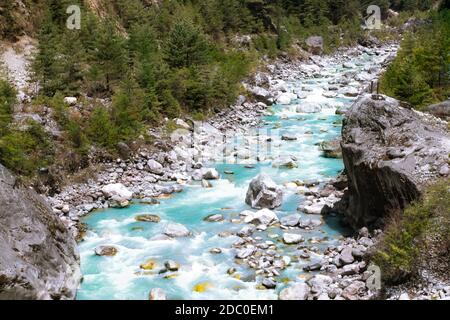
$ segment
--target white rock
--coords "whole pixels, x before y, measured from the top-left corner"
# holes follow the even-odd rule
[[[164,231],[164,234],[170,237],[187,237],[192,234],[191,233],[184,225],[177,223],[171,223],[167,225]]]
[[[152,173],[158,175],[162,175],[164,171],[162,170],[164,169],[162,165],[158,162],[152,159],[147,162],[147,164],[148,170]]]
[[[289,245],[292,244],[297,244],[303,242],[304,240],[303,236],[299,234],[285,233],[283,235],[283,241],[284,243]]]
[[[126,200],[131,200],[133,196],[133,192],[129,191],[123,184],[118,183],[116,184],[111,184],[107,185],[102,188],[102,192],[106,198],[118,197],[119,198]]]
[[[247,223],[253,223],[258,224],[269,225],[273,222],[278,220],[276,213],[266,208],[255,212],[253,212],[245,217],[244,222]]]
[[[78,100],[77,99],[76,97],[65,97],[63,101],[64,101],[64,103],[69,105],[72,106],[76,104]]]
[[[279,295],[279,299],[282,300],[306,300],[310,291],[310,290],[307,284],[303,283],[297,283],[287,288],[282,290]]]

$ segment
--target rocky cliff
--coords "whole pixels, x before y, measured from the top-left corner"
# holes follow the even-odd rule
[[[0,164],[0,299],[25,299],[29,300],[40,299],[74,299],[80,279],[79,260],[75,241],[67,230],[43,199],[32,190],[20,186],[20,184],[10,172]]]
[[[383,96],[365,95],[358,99],[348,112],[343,125],[343,133],[342,151],[349,182],[349,189],[344,200],[346,208],[345,215],[349,224],[355,228],[365,226],[382,227],[384,218],[391,212],[402,209],[411,202],[421,197],[424,187],[441,176],[449,176],[449,168],[450,138],[447,128],[447,123],[432,116],[402,107],[399,101]]]

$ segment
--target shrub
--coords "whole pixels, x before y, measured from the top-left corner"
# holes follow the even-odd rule
[[[5,133],[10,122],[12,118],[13,106],[16,101],[16,92],[14,88],[6,81],[0,79],[0,137]]]
[[[381,268],[384,281],[389,284],[398,284],[404,282],[417,276],[421,267],[428,265],[433,262],[436,257],[431,254],[434,250],[440,252],[440,257],[450,263],[450,241],[448,236],[450,232],[450,180],[444,180],[430,187],[427,191],[422,201],[417,202],[408,207],[404,212],[395,214],[387,226],[384,236],[372,258],[373,261]],[[434,241],[440,239],[444,241]]]

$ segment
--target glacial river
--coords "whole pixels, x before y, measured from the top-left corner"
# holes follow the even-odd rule
[[[320,255],[312,255],[310,260],[295,259],[295,246],[291,247],[277,243],[281,255],[290,256],[292,260],[290,266],[277,277],[278,284],[275,290],[263,290],[258,284],[260,280],[253,270],[237,263],[232,245],[239,238],[235,236],[225,237],[218,236],[223,232],[238,232],[245,224],[232,223],[231,219],[238,218],[241,211],[249,209],[245,202],[245,196],[251,179],[264,172],[280,185],[284,185],[284,197],[282,206],[275,211],[280,218],[297,212],[297,207],[306,198],[288,183],[299,180],[317,180],[324,181],[337,176],[344,166],[342,160],[324,158],[316,143],[340,137],[342,116],[336,114],[336,107],[349,107],[356,98],[348,98],[341,94],[334,98],[323,97],[324,88],[347,72],[352,71],[359,73],[379,64],[389,53],[385,53],[379,56],[365,54],[352,58],[353,68],[343,68],[341,64],[329,64],[322,68],[320,77],[286,83],[290,89],[303,89],[306,99],[293,101],[288,105],[273,105],[271,115],[265,116],[261,130],[270,129],[277,140],[283,134],[296,135],[298,141],[279,141],[277,152],[295,157],[298,161],[298,168],[290,169],[273,168],[271,161],[260,162],[250,169],[244,165],[218,162],[212,164],[221,174],[221,180],[211,181],[213,188],[206,189],[195,183],[184,186],[184,191],[155,205],[136,204],[124,209],[111,209],[94,212],[83,219],[89,229],[84,241],[79,246],[83,279],[77,298],[82,300],[101,299],[148,299],[151,288],[162,288],[170,299],[277,299],[279,291],[292,282],[304,279],[303,266],[322,259]],[[342,235],[347,233],[337,218],[328,218],[322,226],[311,231],[299,230],[306,239],[305,246],[325,248],[329,245],[335,244]],[[154,241],[149,239],[160,234],[169,222],[181,223],[194,233],[192,237],[161,241]],[[322,112],[310,114],[296,113],[296,105],[308,102],[319,103],[323,106]],[[283,230],[278,227],[270,227],[265,231],[257,231],[253,236],[278,242],[277,235],[282,235]],[[95,255],[94,250],[98,245],[112,245],[118,248],[118,254],[113,257],[100,257]],[[146,213],[155,214],[161,217],[161,223],[136,222],[135,216]],[[179,263],[180,268],[177,272],[159,273],[168,259]],[[206,216],[216,213],[224,215],[226,221],[215,223],[203,221]],[[144,271],[139,266],[149,261],[154,262],[154,269]],[[303,219],[324,219],[319,216],[312,216],[301,213]],[[222,254],[210,254],[211,248],[222,248]],[[237,271],[232,275],[228,275],[227,270],[232,267]],[[320,243],[308,239],[322,239]],[[231,170],[234,174],[225,174]]]

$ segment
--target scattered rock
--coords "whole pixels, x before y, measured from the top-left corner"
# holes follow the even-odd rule
[[[303,283],[297,283],[287,288],[282,290],[279,295],[279,299],[282,300],[307,300],[308,295],[310,291],[310,290],[307,284]]]
[[[118,249],[116,247],[110,246],[100,246],[96,248],[95,249],[95,254],[98,256],[105,256],[110,257],[114,256],[118,253]]]
[[[273,181],[269,176],[265,174],[261,174],[252,180],[248,189],[246,197],[246,203],[253,208],[259,209],[266,208],[273,209],[280,206],[282,201],[283,195],[282,189],[277,185]]]
[[[162,220],[161,219],[159,216],[150,214],[143,214],[135,217],[135,220],[141,222],[145,222],[158,223]]]
[[[286,244],[291,245],[300,243],[304,241],[304,240],[303,236],[299,234],[285,233],[283,235],[283,242]]]
[[[191,235],[191,233],[184,225],[177,223],[171,223],[167,225],[164,231],[164,234],[170,237],[187,237]]]

